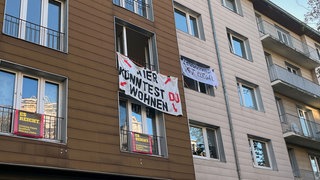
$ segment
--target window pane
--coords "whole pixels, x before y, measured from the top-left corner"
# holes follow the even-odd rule
[[[193,155],[202,156],[206,157],[205,147],[203,135],[202,130],[202,128],[194,127],[191,126],[190,129],[190,133],[191,143]]]
[[[2,71],[0,71],[0,80],[1,84],[0,89],[0,106],[8,107],[12,108],[13,106],[14,91],[15,81],[15,74]]]
[[[117,5],[120,5],[120,0],[113,0],[113,3]]]
[[[41,22],[41,0],[30,0],[26,2],[28,2],[27,9],[27,19],[25,37],[27,41],[29,41],[40,44],[39,43],[40,39],[39,40],[40,34],[40,26],[39,26]]]
[[[137,7],[138,5],[138,14],[142,16],[147,17],[147,7],[148,9],[146,2],[146,0],[138,0],[137,4],[138,3]]]
[[[207,129],[208,143],[210,155],[210,158],[213,158],[218,159],[219,158],[218,155],[218,149],[216,139],[216,135],[214,130]]]
[[[21,0],[6,0],[6,14],[7,14],[14,17],[19,18],[20,18],[20,8]]]
[[[125,0],[125,8],[131,11],[134,11],[134,0]]]
[[[120,130],[121,132],[120,137],[121,149],[127,151],[128,149],[128,130],[127,113],[127,105],[126,101],[119,100],[119,116]]]
[[[244,105],[247,107],[257,109],[257,106],[254,93],[254,89],[249,87],[243,86],[242,87],[242,92],[244,100]]]
[[[143,131],[142,123],[141,106],[136,104],[133,104],[132,102],[132,131],[135,132],[142,133]]]
[[[60,43],[61,39],[60,35],[61,27],[61,3],[54,1],[50,0],[49,2],[48,13],[48,21],[47,40],[47,46],[54,49],[60,49]]]
[[[227,7],[233,11],[237,11],[236,10],[235,0],[225,0],[225,3],[226,7]]]
[[[190,89],[192,89],[198,91],[198,85],[197,81],[194,80],[186,76],[182,76],[184,77],[184,86]]]
[[[255,154],[256,164],[259,166],[270,167],[266,145],[266,143],[257,141],[255,140],[253,140],[254,156]]]
[[[155,135],[155,136],[157,135],[156,130],[155,114],[155,110],[151,108],[146,108],[146,112],[147,120],[146,118],[147,123],[146,121],[147,125],[147,134],[151,135]]]
[[[241,57],[246,58],[246,55],[244,43],[243,41],[235,37],[232,37],[233,45],[233,49],[235,54]]]
[[[242,105],[244,105],[244,102],[242,96],[242,91],[241,93],[242,89],[241,91],[241,86],[238,82],[237,84],[238,95],[239,97],[241,106]]]
[[[191,34],[196,37],[199,37],[198,31],[197,22],[196,18],[190,16],[190,22],[191,30]]]
[[[176,28],[187,33],[188,33],[188,29],[187,24],[186,14],[176,9],[175,8],[174,17],[175,15],[175,20]]]
[[[32,112],[37,112],[38,91],[38,80],[36,79],[31,78],[27,77],[23,77],[22,97],[21,102],[21,110]]]
[[[57,84],[46,82],[45,85],[45,103],[44,111],[46,115],[54,116],[58,116],[58,109],[59,91],[59,85]]]

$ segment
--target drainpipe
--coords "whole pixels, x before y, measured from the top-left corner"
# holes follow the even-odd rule
[[[225,80],[223,71],[221,59],[219,49],[215,28],[213,15],[212,12],[211,0],[207,0],[209,9],[211,25],[213,33],[215,48],[217,56],[218,63],[220,71],[221,82],[223,90],[224,98],[226,106],[227,115],[229,123],[231,137],[233,149],[234,151],[236,168],[238,177],[239,180],[241,180],[241,175],[239,161],[237,149],[235,141],[234,129],[233,126],[232,117],[231,117],[229,101],[227,92],[225,84]]]

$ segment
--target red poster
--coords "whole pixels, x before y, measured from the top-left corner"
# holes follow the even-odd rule
[[[32,113],[24,111],[16,110],[15,114],[14,125],[14,134],[22,136],[37,138],[43,138],[44,130],[44,115],[35,113]]]

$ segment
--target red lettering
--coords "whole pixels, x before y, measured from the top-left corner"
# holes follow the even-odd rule
[[[169,92],[169,100],[171,101],[175,101],[177,103],[181,102],[180,101],[180,99],[179,94],[175,93],[175,94],[171,92]]]

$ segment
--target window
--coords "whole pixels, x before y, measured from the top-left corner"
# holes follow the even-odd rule
[[[49,141],[65,142],[66,138],[65,130],[66,126],[66,99],[65,95],[66,87],[65,88],[66,79],[61,77],[56,77],[53,75],[45,75],[45,73],[41,72],[44,76],[37,76],[19,71],[16,71],[4,69],[0,69],[0,81],[3,82],[0,88],[0,132],[2,133],[13,134],[13,127],[18,124],[13,120],[16,112],[21,111],[26,112],[31,116],[37,114],[41,114],[43,117],[43,135],[42,139]],[[51,77],[49,79],[45,76]],[[36,70],[32,71],[36,73]]]
[[[230,10],[236,13],[241,14],[242,12],[241,13],[240,1],[238,0],[222,0],[222,2],[223,6],[224,6]]]
[[[219,128],[209,125],[197,125],[201,123],[194,122],[189,123],[191,124],[189,128],[190,131],[191,145],[192,152],[195,157],[203,157],[223,160],[224,158],[224,154],[222,146],[222,141],[220,133]]]
[[[288,46],[292,46],[291,39],[291,38],[288,32],[277,26],[276,25],[276,30],[278,35],[279,41],[287,45]]]
[[[264,29],[263,22],[262,18],[260,14],[255,14],[256,20],[257,25],[259,32],[264,33]]]
[[[164,123],[163,114],[136,101],[129,98],[120,94],[119,107],[120,136],[121,151],[123,151],[154,155],[161,156],[166,156],[166,143],[164,131]]]
[[[288,152],[289,158],[293,173],[294,177],[300,177],[300,172],[297,161],[295,155],[294,149],[292,148],[288,148]]]
[[[238,94],[240,99],[240,104],[245,107],[257,110],[261,110],[263,109],[262,105],[262,101],[260,96],[260,92],[259,91],[258,86],[240,79],[237,79],[238,83],[237,81]]]
[[[295,74],[295,75],[299,75],[300,76],[301,75],[300,70],[301,69],[289,63],[285,62],[286,67],[289,72]]]
[[[199,38],[204,39],[204,32],[203,34],[201,27],[200,29],[201,23],[201,19],[199,14],[189,9],[184,7],[181,5],[177,3],[175,3],[176,8],[174,10],[175,24],[177,29],[178,29],[195,37]],[[179,8],[179,9],[177,8],[178,6]]]
[[[248,60],[252,60],[251,53],[249,45],[249,43],[248,39],[243,36],[231,31],[232,30],[226,30],[229,32],[227,33],[229,42],[230,50],[232,53],[238,56]]]
[[[277,108],[280,120],[281,121],[279,122],[286,123],[286,116],[284,106],[281,98],[275,97],[276,103]]]
[[[315,179],[320,179],[320,157],[318,156],[313,155],[309,155],[311,165],[312,169],[312,170],[314,174]]]
[[[155,41],[154,34],[135,26],[124,22],[120,20],[116,19],[116,51],[128,57],[139,66],[146,67],[152,70],[158,70],[158,67],[156,58],[156,54]]]
[[[320,61],[320,45],[316,44],[315,45],[317,54],[317,57]]]
[[[65,49],[66,40],[65,36],[66,28],[65,24],[66,22],[65,1],[55,0],[6,0],[5,13],[5,17],[3,29],[4,34],[18,38],[50,48],[55,49],[61,51],[66,51]]]
[[[269,140],[260,140],[260,138],[255,139],[254,137],[249,137],[248,142],[249,140],[249,145],[251,153],[252,161],[253,161],[253,165],[256,167],[271,168],[271,163],[269,146]]]
[[[152,7],[152,0],[113,0],[113,3],[126,9],[133,12],[150,20],[153,20]]]
[[[184,85],[184,87],[200,92],[206,94],[213,96],[214,96],[214,89],[213,85],[203,83],[191,78],[186,76],[187,75],[183,75]],[[209,66],[203,64],[190,59],[182,56],[182,60],[183,59],[190,62],[191,63],[196,65],[197,66],[205,68],[209,68]]]

